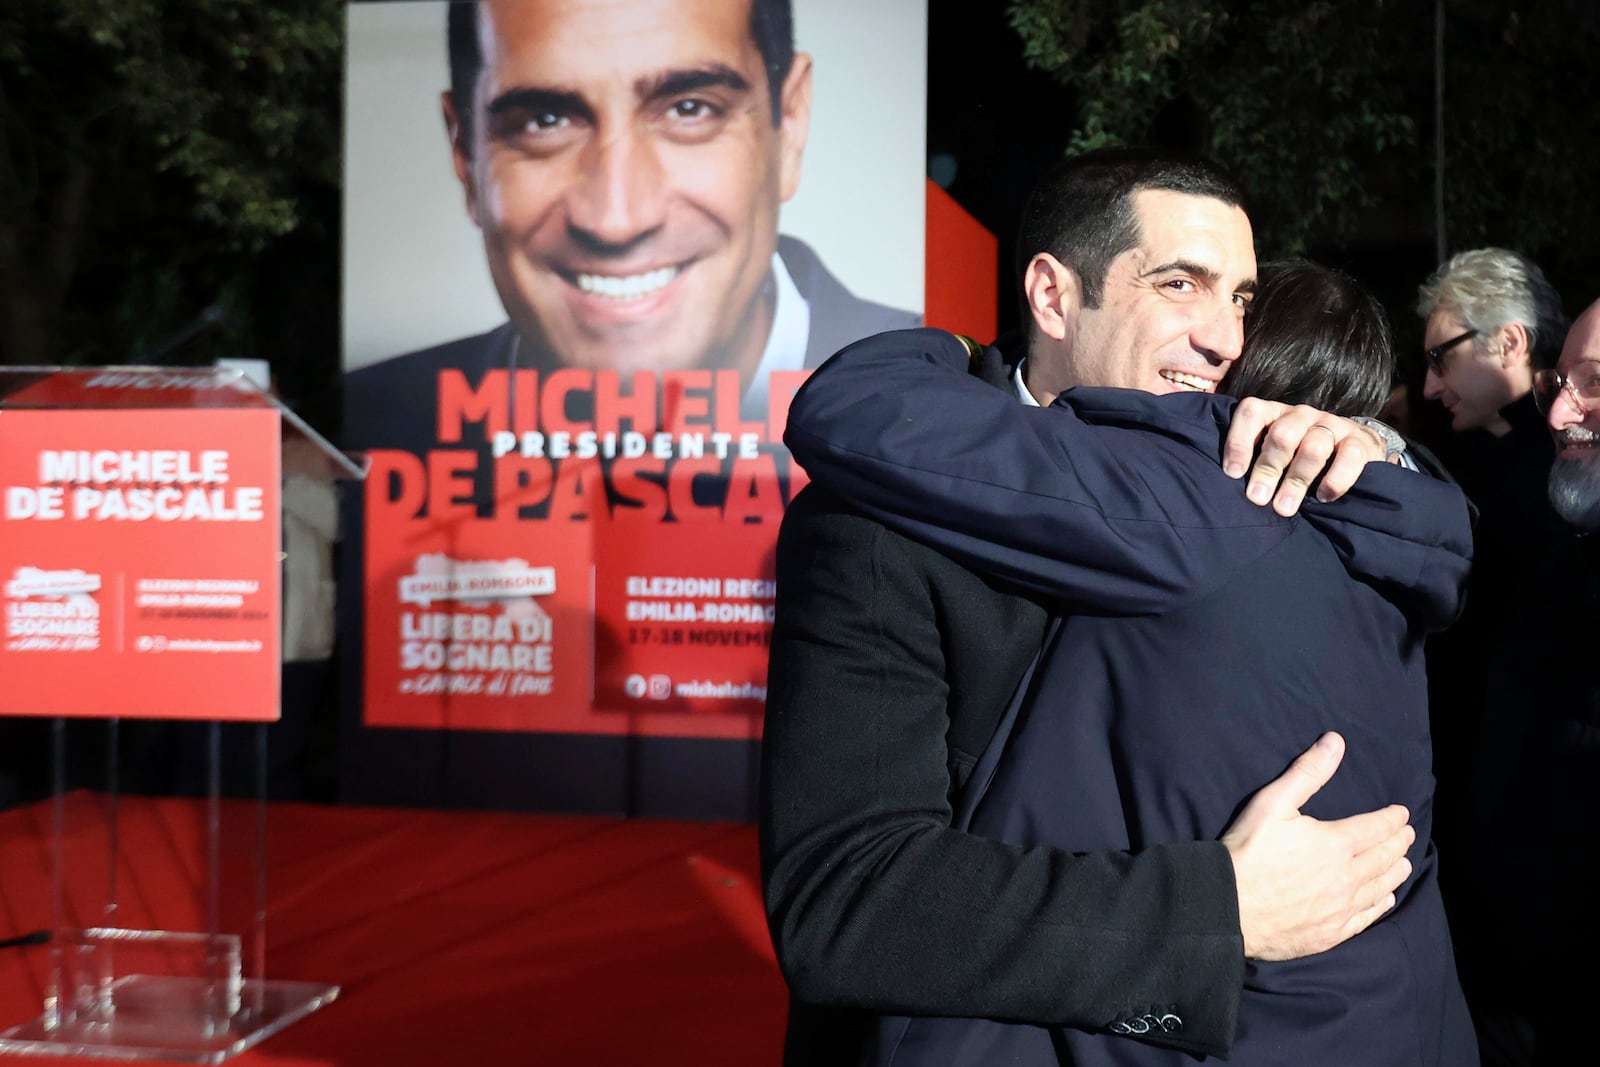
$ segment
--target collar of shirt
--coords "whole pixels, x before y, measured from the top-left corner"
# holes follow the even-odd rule
[[[1019,397],[1025,405],[1037,407],[1041,406],[1025,385],[1023,375],[1023,371],[1026,361],[1025,357],[1019,360],[1013,373],[1013,382]]]
[[[804,369],[806,351],[809,338],[809,306],[799,291],[778,254],[772,256],[771,281],[775,290],[775,304],[772,325],[766,345],[749,387],[741,403],[741,418],[765,422],[768,406],[768,383],[772,371],[798,371]]]

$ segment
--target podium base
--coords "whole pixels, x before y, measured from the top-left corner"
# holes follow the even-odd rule
[[[218,1026],[214,1014],[206,1010],[208,999],[215,996],[216,983],[199,978],[131,975],[116,981],[113,993],[115,1011],[95,1019],[61,1023],[46,1014],[0,1033],[0,1055],[41,1055],[175,1061],[193,1063],[220,1063],[293,1024],[336,998],[340,987],[321,983],[272,980],[245,980],[240,989],[240,1009]]]

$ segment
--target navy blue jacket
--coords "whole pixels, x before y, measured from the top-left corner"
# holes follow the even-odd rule
[[[1024,848],[970,833],[959,815],[977,766],[1047,634],[1049,602],[977,572],[851,508],[819,485],[801,491],[785,513],[776,552],[777,598],[761,752],[759,822],[764,896],[774,948],[791,993],[783,1062],[788,1067],[883,1064],[891,1013],[991,1018],[1100,1029],[1176,1007],[1183,1021],[1150,1039],[1195,1054],[1226,1055],[1234,1039],[1245,966],[1232,859],[1219,840],[1185,841],[1128,852]],[[991,348],[976,364],[975,376],[996,390],[1011,388],[1003,353]]]
[[[1050,409],[1031,409],[967,376],[967,351],[950,336],[926,329],[884,335],[848,348],[818,372],[794,400],[786,442],[814,480],[884,522],[965,562],[1059,598],[1062,619],[987,786],[978,782],[970,828],[1001,841],[1074,850],[1130,849],[1217,837],[1249,794],[1266,784],[1325,730],[1338,729],[1349,743],[1342,769],[1304,809],[1318,818],[1336,818],[1398,802],[1408,805],[1419,836],[1396,908],[1370,930],[1326,954],[1248,968],[1230,1064],[1476,1064],[1476,1046],[1455,973],[1428,834],[1432,788],[1422,639],[1457,616],[1470,560],[1471,535],[1464,500],[1456,488],[1391,466],[1369,468],[1343,502],[1312,502],[1288,519],[1250,503],[1219,466],[1232,400],[1196,394],[1162,397],[1121,390],[1072,389]],[[886,1022],[881,1040],[897,1064],[1017,1062],[1103,1064],[1186,1062],[1185,1055],[1125,1036],[1168,1021],[1149,1009],[1111,1030],[1043,1029],[981,1020],[911,1019]]]

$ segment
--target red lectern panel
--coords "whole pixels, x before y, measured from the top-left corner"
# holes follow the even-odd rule
[[[7,410],[0,414],[0,492],[3,496],[4,536],[0,538],[0,678],[0,714],[267,721],[279,717],[279,412],[263,409],[95,410]]]

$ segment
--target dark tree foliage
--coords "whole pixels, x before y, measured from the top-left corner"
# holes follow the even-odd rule
[[[1250,191],[1260,253],[1271,256],[1309,251],[1325,255],[1356,246],[1433,246],[1435,235],[1435,5],[1406,0],[1094,0],[1011,0],[1008,17],[1024,43],[1025,59],[1075,92],[1070,149],[1153,140],[1208,155],[1231,169]],[[1544,266],[1574,312],[1600,294],[1600,263],[1589,247],[1600,230],[1600,201],[1585,194],[1600,138],[1600,109],[1595,106],[1600,23],[1590,0],[1552,0],[1519,4],[1496,0],[1451,0],[1444,4],[1444,200],[1447,252],[1493,243],[1522,250]]]
[[[227,307],[226,323],[168,357],[193,364],[227,354],[269,358],[292,399],[331,398],[337,381],[339,154],[344,3],[339,0],[27,0],[0,5],[0,363],[127,362],[158,347],[213,303]],[[1233,169],[1250,189],[1262,255],[1304,250],[1350,267],[1352,256],[1399,263],[1387,302],[1395,313],[1431,264],[1434,235],[1434,5],[1407,0],[1012,0],[1007,11],[1028,62],[1066,90],[1043,108],[1037,95],[993,104],[1007,116],[1021,113],[1039,144],[1155,140],[1201,151]],[[1447,0],[1444,161],[1448,245],[1452,251],[1493,242],[1522,250],[1543,264],[1573,312],[1600,294],[1600,201],[1586,194],[1600,133],[1596,56],[1600,56],[1600,7],[1585,0]],[[974,88],[975,71],[1015,64],[1008,56],[964,54],[931,64],[935,101],[946,81]]]
[[[7,363],[120,363],[146,355],[214,303],[227,309],[223,325],[170,357],[190,363],[225,355],[271,358],[281,373],[336,363],[337,213],[344,4],[335,0],[30,0],[0,6],[0,359]]]

